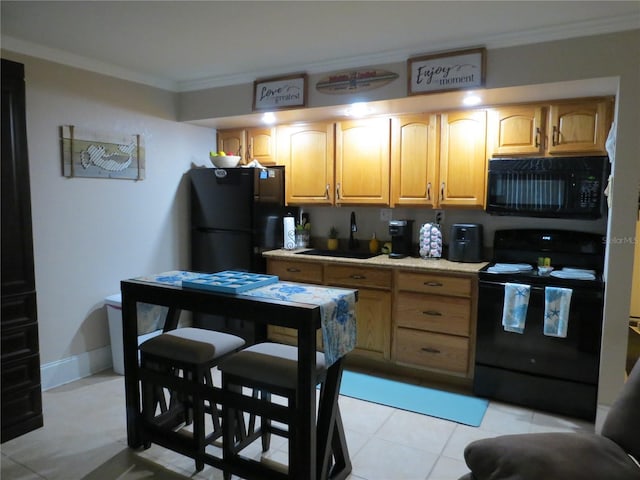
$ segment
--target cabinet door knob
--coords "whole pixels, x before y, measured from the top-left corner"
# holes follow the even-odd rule
[[[427,281],[429,282],[424,282],[424,285],[432,287],[440,287],[444,285],[440,282],[434,281]]]
[[[442,182],[441,187],[440,196],[440,200],[444,200],[445,196],[445,182]]]
[[[434,316],[442,316],[442,313],[437,311],[431,310],[427,310],[429,311],[425,311],[421,312],[425,315]]]
[[[287,271],[293,273],[297,273],[301,271],[300,269],[293,267],[289,267],[288,266]]]
[[[431,182],[428,182],[427,185],[427,200],[431,200]]]
[[[336,200],[340,200],[340,184],[339,182],[336,186]]]
[[[438,354],[442,352],[438,349],[430,347],[422,347],[421,350],[427,353],[433,353]]]
[[[354,279],[358,279],[358,280],[362,279],[366,279],[366,276],[357,274],[354,274],[350,276],[352,277],[350,278]]]
[[[536,127],[535,142],[535,147],[540,147],[540,133],[541,135],[540,128],[538,127]]]
[[[330,184],[327,183],[326,186],[325,195],[326,199],[330,199]]]
[[[554,125],[552,131],[552,145],[554,146],[558,145],[559,141],[559,134],[558,127]]]

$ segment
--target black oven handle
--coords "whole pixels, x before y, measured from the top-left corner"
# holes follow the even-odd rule
[[[508,282],[496,282],[490,281],[480,280],[479,285],[480,287],[484,286],[495,287],[501,287],[503,288],[506,284]],[[530,288],[535,291],[544,291],[546,287],[542,287],[536,286],[531,285]]]

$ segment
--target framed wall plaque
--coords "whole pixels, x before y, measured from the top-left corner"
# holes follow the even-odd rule
[[[465,89],[484,86],[485,81],[486,48],[471,49],[416,57],[407,60],[408,95],[428,94],[429,93]]]
[[[254,82],[253,111],[275,110],[291,108],[305,107],[307,99],[307,74],[296,74],[287,76],[258,80]]]

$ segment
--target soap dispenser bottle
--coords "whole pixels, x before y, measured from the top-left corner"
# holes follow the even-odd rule
[[[369,252],[373,254],[378,253],[379,249],[379,243],[376,237],[376,233],[373,233],[372,237],[369,243]]]

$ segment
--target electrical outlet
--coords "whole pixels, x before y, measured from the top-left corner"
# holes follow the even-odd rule
[[[445,215],[443,210],[436,210],[435,213],[435,222],[439,224],[441,224],[444,220]]]
[[[380,221],[386,222],[391,220],[392,218],[392,209],[380,209]]]

